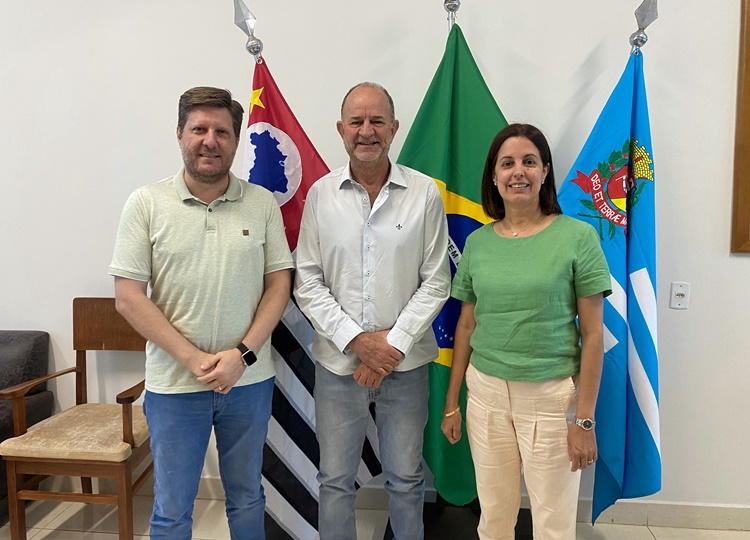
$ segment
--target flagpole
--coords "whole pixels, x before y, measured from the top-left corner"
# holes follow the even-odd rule
[[[640,54],[640,48],[648,42],[648,37],[645,32],[645,29],[658,18],[657,0],[644,0],[634,13],[638,24],[638,30],[630,36],[629,41],[632,47],[631,52],[637,55]]]
[[[444,0],[444,8],[448,13],[449,29],[449,33],[456,21],[456,13],[460,7],[460,0]]]
[[[257,64],[264,63],[261,55],[263,48],[263,42],[254,35],[254,31],[256,20],[255,16],[249,10],[242,0],[234,0],[235,12],[235,23],[248,37],[245,47],[248,52],[253,56]]]

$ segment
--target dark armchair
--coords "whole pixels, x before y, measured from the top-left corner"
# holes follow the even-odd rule
[[[27,381],[41,377],[48,373],[49,353],[49,334],[41,331],[0,331],[0,389],[5,389]],[[46,389],[46,383],[41,383],[25,395],[25,405],[26,423],[30,426],[51,416],[54,404],[53,394]],[[14,436],[14,427],[13,408],[10,400],[0,398],[0,442]],[[6,468],[3,463],[0,467],[0,525],[8,520],[8,502]],[[0,396],[4,395],[4,390],[0,390]]]

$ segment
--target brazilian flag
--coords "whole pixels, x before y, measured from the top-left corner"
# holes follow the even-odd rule
[[[480,192],[483,167],[489,145],[498,131],[508,124],[490,92],[473,58],[459,26],[454,24],[448,38],[444,55],[418,112],[398,159],[398,163],[412,168],[432,177],[439,186],[448,218],[450,238],[449,250],[452,274],[456,270],[467,236],[481,225],[489,222],[482,209]],[[430,414],[425,432],[424,457],[435,477],[435,487],[442,498],[455,505],[463,505],[477,498],[476,485],[466,432],[456,445],[451,445],[441,432],[440,427],[452,360],[454,333],[462,302],[450,298],[432,325],[440,348],[439,358],[430,365]],[[460,403],[465,414],[466,396],[464,387],[461,392]]]

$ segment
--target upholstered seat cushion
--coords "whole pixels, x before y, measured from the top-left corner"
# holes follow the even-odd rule
[[[126,460],[132,453],[129,445],[122,440],[122,406],[114,404],[101,404],[89,403],[76,406],[55,415],[29,428],[27,433],[21,436],[8,439],[0,444],[0,455],[7,456],[59,459],[73,459],[118,462]],[[133,406],[133,429],[135,442],[138,447],[148,439],[148,431],[145,417],[141,406]]]

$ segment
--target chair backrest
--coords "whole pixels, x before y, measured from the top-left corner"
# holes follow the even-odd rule
[[[125,318],[117,312],[114,298],[73,298],[73,346],[76,353],[76,404],[82,404],[87,402],[86,361],[86,352],[90,350],[95,351],[145,351],[146,340],[132,328]]]
[[[116,311],[114,298],[74,298],[73,303],[73,346],[76,351],[101,350],[144,351],[146,340],[132,328],[130,324]]]

